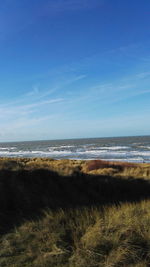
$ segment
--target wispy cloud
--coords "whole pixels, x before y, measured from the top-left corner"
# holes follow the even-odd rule
[[[18,118],[19,117],[23,117],[21,116],[28,115],[32,116],[35,115],[36,117],[36,108],[40,109],[42,106],[47,107],[45,106],[50,105],[62,102],[64,100],[61,98],[57,98],[59,99],[51,99],[43,101],[31,103],[32,104],[18,105],[9,105],[5,104],[4,106],[0,106],[0,117],[6,120],[7,121],[8,119],[15,120],[17,115]]]
[[[75,83],[86,78],[88,76],[84,74],[80,75],[73,75],[71,71],[67,73],[67,76],[70,76],[68,77],[66,77],[66,74],[62,69],[61,73],[57,74],[57,70],[55,74],[57,80],[52,88],[46,90],[42,90],[42,92],[39,87],[35,87],[24,96],[28,97],[33,96],[37,98],[35,99],[41,99],[53,94],[59,91],[60,89],[62,92],[63,88],[70,85],[70,86]],[[60,75],[64,76],[63,79],[58,76],[62,76]]]
[[[30,104],[27,104],[23,106],[22,105],[17,107],[17,109],[22,110],[28,110],[32,109],[36,107],[39,107],[45,105],[43,106],[50,104],[61,102],[64,100],[61,98],[57,98],[59,99],[51,99],[47,100],[34,103]]]
[[[45,90],[40,87],[38,83],[27,93],[23,95],[19,96],[11,102],[6,102],[0,105],[0,113],[1,125],[0,132],[10,132],[10,129],[15,132],[15,129],[19,129],[19,132],[22,132],[21,127],[25,130],[26,128],[30,129],[30,127],[40,127],[45,121],[45,127],[54,119],[61,116],[60,105],[64,108],[67,104],[67,99],[64,98],[63,87],[66,91],[66,87],[71,85],[81,80],[86,78],[86,75],[80,74],[82,75],[75,75],[71,73],[67,73],[67,78],[62,71],[61,75],[63,78],[63,80],[56,81],[54,88],[49,89]],[[55,95],[52,97],[49,95]],[[55,96],[58,95],[58,97]]]
[[[106,107],[111,104],[120,103],[126,100],[130,100],[135,99],[135,97],[141,96],[148,95],[150,94],[150,89],[149,85],[150,81],[150,73],[148,70],[147,72],[135,73],[131,75],[122,77],[115,80],[111,79],[109,80],[109,84],[107,81],[102,83],[102,82],[97,83],[93,81],[93,85],[91,86],[83,85],[82,90],[81,88],[80,93],[76,94],[76,92],[72,92],[70,96],[70,103],[82,103],[83,106],[87,104],[92,106],[93,103],[101,105],[103,108]]]
[[[32,90],[27,93],[26,96],[30,96],[28,97],[36,95],[39,93],[39,87],[36,85],[34,85]]]

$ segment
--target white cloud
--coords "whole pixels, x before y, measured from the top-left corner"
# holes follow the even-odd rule
[[[44,105],[55,103],[63,101],[63,98],[57,98],[53,99],[48,99],[44,101],[34,102],[30,104],[20,105],[13,105],[17,103],[17,102],[13,102],[12,101],[11,106],[9,104],[1,105],[0,104],[0,109],[1,113],[3,111],[5,111],[10,108],[11,110],[11,108],[17,111],[22,110],[26,110],[31,109],[35,107],[38,107]],[[19,104],[19,99],[18,101]]]

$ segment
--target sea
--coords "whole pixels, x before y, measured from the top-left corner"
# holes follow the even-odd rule
[[[112,161],[118,161],[133,162],[142,163],[140,162],[150,163],[150,136],[137,136],[135,137],[123,137],[101,138],[89,138],[81,139],[59,140],[35,141],[14,142],[0,143],[0,157],[25,157],[29,158],[38,157],[44,157],[56,159],[78,159],[87,160],[98,159]]]

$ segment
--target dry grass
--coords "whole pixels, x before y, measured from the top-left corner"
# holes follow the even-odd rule
[[[0,240],[0,267],[127,267],[146,267],[150,266],[150,196],[149,192],[150,164],[135,164],[95,161],[56,160],[46,159],[12,159],[0,158],[0,218],[1,222],[0,226],[6,231],[1,231]],[[10,228],[5,227],[8,221],[13,222]],[[32,216],[36,211],[36,217]],[[41,207],[43,210],[41,214]]]
[[[62,160],[56,160],[48,158],[12,158],[0,158],[0,170],[4,170],[2,169],[9,170],[17,171],[20,170],[31,170],[44,169],[51,170],[57,172],[61,175],[71,175],[75,172],[80,172],[82,167],[83,166],[85,162],[80,160],[70,160],[66,159]]]
[[[137,177],[144,178],[150,178],[150,164],[142,163],[140,164],[124,162],[112,162],[100,160],[92,160],[88,161],[82,160],[70,160],[66,159],[62,160],[56,160],[48,158],[31,158],[33,159],[27,158],[0,158],[0,170],[4,169],[9,170],[23,170],[46,169],[51,170],[56,172],[60,174],[61,175],[72,175],[75,173],[82,173],[89,174],[87,173],[96,174],[108,175],[115,176],[132,177],[139,178]]]
[[[145,178],[149,179],[150,177],[150,164],[141,164],[125,162],[113,162],[98,160],[92,160],[86,162],[83,168],[85,173],[89,173],[96,174],[116,176],[129,177],[141,178]]]
[[[125,266],[149,266],[150,258],[150,201],[142,201],[141,203],[135,204],[124,204],[119,207],[114,206],[106,208],[102,211],[97,208],[90,209],[60,210],[56,212],[48,211],[44,212],[43,218],[37,221],[30,221],[26,222],[12,232],[1,237],[0,242],[1,249],[0,254],[0,266],[17,267],[23,266],[44,267],[53,267],[58,266],[67,267],[89,267],[100,266],[107,267],[112,266],[116,267]]]

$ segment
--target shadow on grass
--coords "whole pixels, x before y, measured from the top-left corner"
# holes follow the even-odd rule
[[[55,210],[61,208],[65,209],[70,208],[96,206],[102,206],[108,204],[118,204],[121,202],[136,202],[150,197],[150,183],[143,179],[134,179],[130,178],[126,179],[107,176],[93,175],[86,175],[81,173],[77,173],[71,176],[61,176],[54,172],[47,170],[41,169],[39,170],[35,170],[29,171],[25,170],[17,171],[12,171],[4,170],[0,171],[0,232],[5,233],[15,226],[19,225],[23,220],[39,218],[42,209],[49,208]]]

